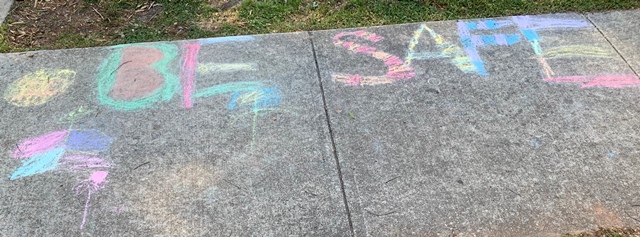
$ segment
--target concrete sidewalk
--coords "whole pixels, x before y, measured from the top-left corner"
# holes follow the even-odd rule
[[[0,155],[0,236],[486,236],[558,236],[563,233],[613,226],[637,226],[640,219],[640,166],[639,153],[640,102],[640,33],[640,10],[592,14],[561,14],[409,24],[379,27],[136,44],[111,47],[0,54],[1,93]]]
[[[13,1],[14,0],[0,0],[0,24],[3,23],[4,20],[8,14],[10,12]]]

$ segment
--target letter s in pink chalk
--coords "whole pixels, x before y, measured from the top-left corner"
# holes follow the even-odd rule
[[[405,63],[397,56],[378,50],[374,47],[359,44],[349,41],[343,41],[341,38],[349,35],[358,37],[375,43],[382,40],[383,38],[375,34],[360,30],[361,31],[347,32],[343,32],[336,35],[333,40],[335,45],[343,47],[355,53],[359,53],[369,55],[384,62],[388,69],[386,74],[381,76],[367,76],[344,74],[335,74],[332,76],[335,81],[355,86],[360,85],[368,85],[387,84],[392,83],[398,80],[405,80],[413,78],[415,75],[414,69]]]

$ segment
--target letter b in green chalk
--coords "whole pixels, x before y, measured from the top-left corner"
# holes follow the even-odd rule
[[[180,85],[179,78],[174,74],[169,72],[169,65],[178,54],[178,49],[174,45],[159,43],[161,44],[128,46],[116,46],[111,54],[103,63],[100,68],[98,74],[98,99],[101,104],[116,110],[136,110],[150,107],[157,102],[170,100],[179,89]]]

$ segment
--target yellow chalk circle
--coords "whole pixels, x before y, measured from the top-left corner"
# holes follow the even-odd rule
[[[3,98],[10,103],[16,106],[23,107],[39,105],[43,104],[55,96],[66,91],[68,87],[72,84],[76,75],[75,71],[65,69],[61,70],[44,69],[36,72],[30,73],[10,84],[4,93]]]

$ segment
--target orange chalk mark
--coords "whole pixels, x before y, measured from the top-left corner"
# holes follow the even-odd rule
[[[538,60],[542,67],[545,74],[546,78],[552,78],[555,74],[555,73],[551,68],[547,62],[545,58],[539,57]]]

